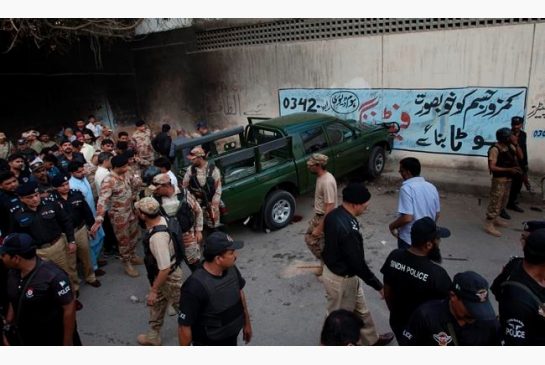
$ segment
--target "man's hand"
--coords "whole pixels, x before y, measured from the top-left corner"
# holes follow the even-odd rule
[[[146,301],[148,306],[153,306],[155,303],[157,299],[158,294],[157,293],[155,290],[151,289],[147,297],[147,301]]]
[[[246,344],[247,344],[251,341],[252,335],[252,329],[251,324],[248,320],[244,325],[243,330],[243,339],[245,343]]]
[[[70,254],[75,254],[77,249],[76,243],[74,242],[69,242],[67,246],[67,252]]]
[[[320,226],[316,226],[313,230],[311,234],[313,238],[320,238],[323,234],[323,230]]]

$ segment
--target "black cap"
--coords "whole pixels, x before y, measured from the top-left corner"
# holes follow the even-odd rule
[[[233,240],[230,236],[222,232],[214,232],[207,237],[204,247],[204,255],[208,255],[213,256],[219,255],[227,250],[234,250],[239,249],[243,247],[243,241],[237,241]]]
[[[457,297],[461,299],[469,313],[477,320],[491,320],[496,318],[496,315],[492,306],[489,300],[489,286],[487,281],[482,276],[475,272],[471,271],[466,271],[455,275],[453,279],[453,290]]]
[[[36,247],[34,241],[30,235],[23,233],[12,233],[7,236],[3,241],[0,247],[0,254],[6,254],[14,255],[21,254],[29,252]]]
[[[343,189],[342,193],[343,197],[343,201],[354,204],[361,204],[365,203],[371,199],[371,195],[367,188],[365,187],[363,183],[350,183]]]
[[[55,175],[52,180],[51,183],[52,186],[56,188],[61,186],[62,185],[66,182],[68,182],[70,178],[70,176],[64,173],[60,173],[56,175]]]
[[[20,185],[19,185],[17,189],[16,190],[17,195],[21,197],[23,197],[34,194],[39,192],[38,185],[37,181],[32,180]]]
[[[539,265],[545,263],[545,228],[541,228],[534,231],[529,234],[527,238],[523,248],[524,256],[525,260],[533,264]]]
[[[545,228],[545,221],[544,221],[532,220],[534,221],[529,221],[523,222],[524,226],[524,231],[528,232],[532,232],[538,229],[540,229]]]
[[[411,242],[416,244],[421,243],[425,243],[434,239],[438,237],[443,238],[449,237],[452,233],[446,228],[437,226],[434,220],[429,217],[424,217],[419,219],[414,222],[411,228]]]
[[[515,116],[511,118],[511,125],[518,125],[523,123],[524,121],[523,117],[517,116]]]
[[[203,128],[207,128],[207,122],[203,120],[198,120],[200,121],[197,121],[196,125],[196,129]]]
[[[145,124],[144,120],[137,120],[135,123],[136,126],[139,127],[144,125]]]
[[[120,154],[122,155],[119,155],[112,157],[111,162],[112,168],[117,168],[122,167],[128,164],[128,157],[124,154]]]

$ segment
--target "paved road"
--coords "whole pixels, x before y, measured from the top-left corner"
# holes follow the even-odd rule
[[[250,345],[318,345],[319,334],[325,315],[325,300],[323,287],[312,271],[316,262],[304,244],[303,237],[307,221],[312,213],[312,196],[305,196],[297,199],[297,214],[302,215],[304,219],[279,231],[267,233],[253,231],[241,225],[230,227],[230,232],[235,238],[245,240],[245,248],[239,251],[238,265],[247,282],[246,291],[255,335]],[[480,205],[477,197],[460,194],[442,194],[442,210],[440,224],[447,226],[454,233],[451,237],[442,241],[441,247],[444,259],[443,265],[452,277],[457,272],[470,269],[480,273],[489,280],[493,279],[511,255],[520,254],[519,239],[522,220],[543,219],[543,214],[526,209],[525,214],[513,213],[512,228],[506,229],[503,238],[494,238],[484,233],[482,223],[487,203],[484,199]],[[103,285],[99,289],[83,285],[80,299],[85,306],[78,314],[79,329],[84,345],[136,345],[136,336],[147,329],[148,311],[143,301],[149,287],[143,267],[139,267],[141,277],[134,279],[124,275],[120,262],[112,258],[105,268],[108,274],[101,279]],[[377,275],[388,253],[396,247],[396,241],[388,232],[387,225],[393,219],[397,204],[397,190],[395,186],[386,187],[377,182],[368,186],[373,195],[369,212],[360,217],[364,232],[366,254],[371,268]],[[371,287],[365,286],[364,291],[377,326],[382,331],[388,330],[388,312],[385,304]],[[177,330],[176,317],[167,317],[162,334],[164,345],[177,345]],[[131,295],[137,296],[142,302],[131,303]]]

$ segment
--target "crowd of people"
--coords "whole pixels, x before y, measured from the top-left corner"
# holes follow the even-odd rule
[[[0,313],[4,330],[2,341],[4,345],[81,345],[77,329],[77,311],[85,305],[78,300],[81,283],[99,289],[108,257],[115,255],[120,259],[125,275],[139,277],[138,265],[144,265],[150,286],[146,301],[149,308],[149,330],[135,338],[140,345],[162,345],[161,331],[166,313],[172,311],[178,315],[178,336],[180,345],[236,345],[240,332],[245,343],[252,339],[252,328],[244,291],[245,280],[235,264],[238,250],[244,245],[220,230],[222,183],[220,170],[208,160],[210,145],[205,143],[186,152],[183,157],[190,164],[181,180],[171,170],[174,156],[169,124],[164,124],[155,136],[143,120],[135,121],[135,133],[115,132],[90,116],[87,122],[79,120],[54,141],[34,130],[24,132],[14,145],[0,132],[0,290]],[[458,272],[452,279],[441,265],[440,240],[450,236],[450,231],[437,225],[441,209],[437,188],[422,177],[419,160],[411,156],[399,162],[399,172],[403,180],[400,191],[397,218],[388,226],[399,246],[389,254],[380,271],[383,276],[380,280],[367,265],[359,217],[368,209],[372,195],[362,182],[351,182],[343,189],[339,203],[335,177],[327,171],[328,156],[315,152],[307,161],[308,170],[317,176],[314,209],[304,240],[311,252],[322,263],[318,274],[325,290],[328,315],[320,336],[323,345],[388,345],[395,337],[400,345],[545,345],[545,222],[529,221],[521,238],[524,257],[511,260],[491,285],[476,271]],[[485,231],[497,237],[498,217],[506,206],[516,208],[516,197],[508,204],[509,191],[517,194],[523,182],[523,157],[520,139],[512,137],[519,126],[519,119],[513,121],[513,130],[498,130],[498,142],[489,151],[492,190]],[[363,283],[377,290],[389,309],[391,332],[379,334],[364,296]],[[499,302],[499,317],[495,313],[490,301],[490,290]],[[205,122],[199,122],[196,129],[201,136],[210,134]],[[184,261],[192,273],[185,281],[180,266]],[[514,174],[522,175],[513,191],[510,183]],[[137,254],[140,242],[143,247],[143,258]]]
[[[477,271],[458,272],[452,279],[441,265],[442,259],[440,248],[440,240],[450,236],[450,230],[437,225],[441,212],[440,198],[435,186],[420,176],[421,168],[419,160],[411,156],[399,161],[399,172],[403,180],[399,193],[399,200],[396,219],[389,224],[389,230],[397,240],[399,246],[389,254],[380,270],[383,276],[381,281],[369,268],[365,260],[364,244],[358,217],[369,208],[371,193],[360,183],[350,183],[342,190],[342,203],[337,207],[336,183],[334,178],[327,170],[328,157],[322,154],[314,154],[307,161],[308,170],[317,176],[315,195],[314,215],[310,221],[304,239],[310,251],[322,264],[322,269],[318,272],[326,292],[328,316],[322,329],[321,338],[322,345],[386,345],[395,337],[399,345],[545,345],[545,221],[528,221],[520,238],[524,256],[511,259],[491,285]],[[521,128],[523,120],[519,117],[513,117],[512,128],[502,128],[497,131],[497,142],[491,146],[488,155],[492,184],[490,200],[484,230],[494,236],[502,236],[495,227],[508,225],[499,218],[509,219],[504,208],[522,212],[516,200],[523,183],[530,189],[526,182],[527,162],[525,135]],[[364,297],[363,282],[378,291],[389,309],[389,323],[393,333],[378,334]],[[491,291],[499,304],[499,314],[495,313],[490,301]]]
[[[223,283],[221,272],[232,272],[236,255],[230,246],[231,238],[224,233],[215,232],[220,224],[221,178],[218,168],[207,162],[207,154],[202,147],[192,148],[184,158],[192,164],[180,182],[171,170],[174,154],[169,125],[164,123],[156,136],[142,119],[135,122],[135,130],[130,137],[124,130],[117,133],[90,115],[88,121],[78,120],[73,127],[65,127],[54,142],[47,134],[32,130],[23,133],[14,145],[0,132],[0,252],[2,259],[0,263],[0,313],[4,329],[3,344],[36,345],[81,344],[77,331],[76,314],[83,306],[78,297],[82,282],[99,289],[110,256],[116,256],[121,260],[125,274],[131,277],[139,277],[138,265],[145,265],[151,288],[146,301],[150,307],[149,331],[136,338],[141,345],[157,345],[161,343],[160,332],[166,310],[182,308],[180,342],[190,344],[224,343],[223,334],[186,331],[185,326],[209,326],[209,321],[224,313],[217,313],[217,302],[229,294],[231,307],[225,308],[236,322],[230,330],[227,343],[232,344],[233,331],[244,330],[246,340],[251,339],[251,327],[242,289],[244,282],[237,269],[238,282],[233,282],[231,273],[227,279],[230,289],[223,286],[218,300],[216,290],[207,291],[211,282]],[[195,276],[195,280],[187,280],[189,287],[185,301],[179,302],[182,283],[182,272],[179,266],[184,260]],[[197,136],[209,134],[206,124],[201,121],[197,127]],[[142,241],[144,248],[144,257],[138,256],[136,247]],[[182,130],[176,135],[193,138]],[[220,280],[209,279],[207,275],[220,276]],[[191,302],[192,293],[196,295],[195,302]]]

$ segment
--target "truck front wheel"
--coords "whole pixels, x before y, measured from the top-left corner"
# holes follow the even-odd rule
[[[263,211],[263,221],[268,228],[272,230],[277,230],[282,228],[291,222],[295,211],[296,205],[294,197],[289,192],[282,190],[277,190],[269,194],[266,200]]]

